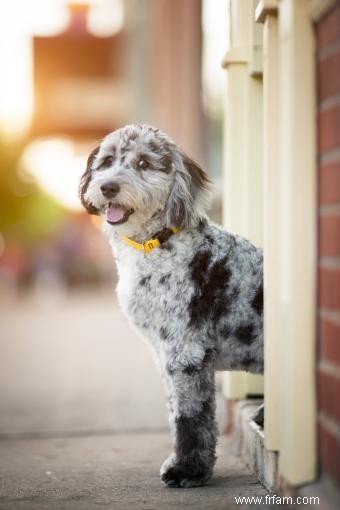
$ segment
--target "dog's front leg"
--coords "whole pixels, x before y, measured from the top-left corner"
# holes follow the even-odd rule
[[[170,416],[170,422],[174,437],[174,451],[163,464],[161,470],[161,479],[167,486],[187,488],[203,485],[211,476],[216,458],[215,453],[217,430],[215,419],[215,386],[214,381],[215,373],[212,361],[207,356],[199,366],[189,365],[185,367],[167,370],[165,377],[169,402]]]

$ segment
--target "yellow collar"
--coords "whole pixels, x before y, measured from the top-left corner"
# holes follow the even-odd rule
[[[157,248],[164,242],[157,238],[153,239],[150,239],[143,243],[138,243],[123,235],[122,239],[123,239],[125,243],[139,251],[143,251],[147,253],[151,252],[154,248]],[[174,227],[173,227],[168,230],[171,230],[173,234],[177,234],[180,230]]]

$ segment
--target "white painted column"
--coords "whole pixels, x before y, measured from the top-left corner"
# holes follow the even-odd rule
[[[280,222],[280,173],[278,144],[280,135],[279,108],[279,65],[277,0],[264,0],[259,3],[256,12],[256,21],[263,23],[263,163],[264,185],[264,302],[265,376],[264,380],[265,396],[265,445],[268,450],[279,450],[280,442],[280,382],[281,377],[280,334],[281,311],[279,301],[278,276],[279,272],[280,232],[278,226]]]
[[[316,122],[315,64],[313,26],[310,16],[310,0],[280,0],[279,5],[279,67],[280,83],[279,106],[280,140],[279,149],[280,171],[280,222],[278,226],[280,238],[278,289],[281,314],[277,324],[279,330],[281,391],[280,402],[282,430],[280,442],[279,472],[288,483],[296,485],[313,480],[316,473],[316,438],[315,343],[316,243]]]
[[[264,198],[265,228],[264,232],[265,284],[265,444],[268,449],[280,451],[279,462],[279,473],[285,481],[294,486],[313,480],[316,472],[315,309],[316,275],[316,126],[313,22],[310,15],[311,3],[307,0],[260,0],[256,10],[257,20],[264,23],[263,56],[264,96]]]
[[[229,0],[231,45],[222,63],[227,72],[227,89],[225,105],[224,146],[224,206],[223,217],[225,227],[229,230],[244,236],[258,246],[262,246],[262,203],[263,199],[262,188],[262,130],[261,27],[255,25],[253,0]],[[227,398],[238,399],[244,398],[250,394],[261,394],[263,390],[263,377],[242,372],[232,372],[225,375],[224,384],[224,393]]]

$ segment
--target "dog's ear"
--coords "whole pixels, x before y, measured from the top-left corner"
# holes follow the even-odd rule
[[[183,163],[188,172],[191,177],[191,194],[194,200],[198,206],[197,202],[200,201],[199,206],[205,209],[208,207],[208,204],[211,186],[211,182],[206,172],[194,161],[190,157],[183,153]]]
[[[193,221],[198,219],[201,214],[203,214],[208,206],[211,183],[205,171],[195,162],[184,153],[180,152],[180,164],[175,166],[175,175],[174,182],[166,205],[167,227],[185,228],[192,225]]]
[[[93,149],[88,158],[87,163],[86,169],[80,180],[79,189],[79,195],[81,203],[87,211],[91,214],[95,215],[99,215],[99,210],[92,204],[85,199],[85,194],[87,190],[89,184],[91,180],[92,165],[97,154],[99,150],[99,145],[94,149]]]

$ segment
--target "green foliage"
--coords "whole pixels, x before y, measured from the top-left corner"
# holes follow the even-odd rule
[[[60,205],[51,197],[45,193],[31,180],[21,172],[19,166],[20,158],[24,149],[24,145],[12,142],[7,144],[0,140],[0,232],[7,238],[25,242],[32,242],[41,236],[45,234],[53,231],[64,217],[66,213],[65,209]]]

